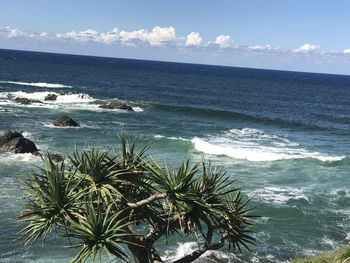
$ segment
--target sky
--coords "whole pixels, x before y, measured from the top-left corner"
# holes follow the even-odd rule
[[[46,0],[1,0],[0,17],[0,48],[101,56],[142,59],[194,63],[246,67],[329,73],[344,74],[350,75],[350,36],[349,32],[350,18],[350,1],[346,0],[168,0],[73,0],[50,1]]]

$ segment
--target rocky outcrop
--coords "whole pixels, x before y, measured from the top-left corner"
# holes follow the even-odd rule
[[[26,98],[17,97],[13,100],[17,103],[23,104],[26,105],[34,103],[43,103],[39,100],[35,100]]]
[[[46,95],[44,100],[47,101],[55,101],[57,99],[57,95],[52,93],[51,93],[47,95]]]
[[[59,118],[54,121],[53,120],[53,125],[59,127],[79,127],[80,125],[74,120],[68,116],[63,116]]]
[[[38,150],[36,146],[32,141],[28,139],[23,137],[22,132],[13,130],[7,130],[9,131],[4,131],[0,132],[0,148],[1,150],[15,153],[30,153],[37,154]]]
[[[126,104],[125,104],[118,102],[108,102],[110,103],[103,104],[99,106],[99,108],[108,109],[118,109],[130,111],[134,111],[132,107]]]

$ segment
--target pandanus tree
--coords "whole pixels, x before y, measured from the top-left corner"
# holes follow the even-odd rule
[[[136,148],[135,139],[121,133],[119,152],[92,150],[77,151],[60,163],[55,163],[49,155],[43,159],[44,165],[25,182],[25,190],[27,194],[27,201],[19,218],[25,226],[18,234],[25,238],[25,244],[31,244],[38,240],[57,233],[69,241],[70,246],[79,248],[77,255],[71,260],[75,262],[83,262],[90,258],[101,261],[103,251],[125,261],[132,255],[136,263],[162,262],[161,254],[157,249],[158,243],[172,235],[189,235],[197,238],[199,246],[196,250],[174,262],[181,263],[194,261],[208,250],[217,250],[225,247],[236,250],[253,243],[250,227],[253,217],[250,213],[251,209],[239,188],[235,188],[235,181],[222,170],[213,168],[203,160],[192,165],[187,159],[176,171],[164,165],[160,165],[147,155],[148,146]]]

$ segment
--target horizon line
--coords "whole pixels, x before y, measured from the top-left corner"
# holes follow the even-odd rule
[[[300,71],[280,69],[268,68],[259,68],[239,66],[235,66],[215,64],[195,63],[164,60],[156,60],[136,58],[122,57],[106,56],[98,55],[84,54],[68,53],[58,52],[42,51],[34,50],[16,49],[0,48],[0,51],[11,51],[26,52],[39,53],[59,55],[65,55],[74,56],[89,57],[102,58],[115,59],[134,60],[138,61],[155,62],[166,63],[181,64],[192,65],[203,66],[216,67],[231,68],[235,68],[251,70],[274,71],[286,72],[297,73],[309,74],[332,75],[339,76],[350,77],[350,74],[334,73],[319,72],[307,71]]]

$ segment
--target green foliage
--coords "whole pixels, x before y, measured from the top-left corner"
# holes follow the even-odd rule
[[[334,252],[326,253],[310,258],[302,259],[298,259],[292,260],[292,263],[350,263],[350,246],[348,246]]]
[[[189,262],[197,258],[208,249],[221,249],[226,242],[230,248],[238,249],[254,242],[249,229],[252,219],[248,205],[239,189],[234,187],[235,181],[224,172],[207,165],[204,161],[191,165],[189,160],[182,163],[179,169],[175,170],[160,165],[146,155],[148,145],[138,149],[133,138],[120,134],[120,150],[116,153],[104,152],[94,149],[87,151],[76,151],[64,161],[55,164],[49,156],[43,159],[45,165],[25,183],[28,200],[23,211],[19,217],[26,224],[19,234],[26,237],[26,244],[32,243],[52,232],[74,241],[81,241],[71,246],[81,248],[72,262],[83,262],[91,257],[95,261],[96,257],[101,261],[102,252],[105,251],[123,260],[127,260],[128,254],[124,249],[128,248],[134,256],[137,262],[151,262],[157,257],[155,247],[158,239],[175,233],[189,235],[195,234],[203,243],[202,247],[195,253],[177,262]],[[145,231],[140,231],[140,223]]]

